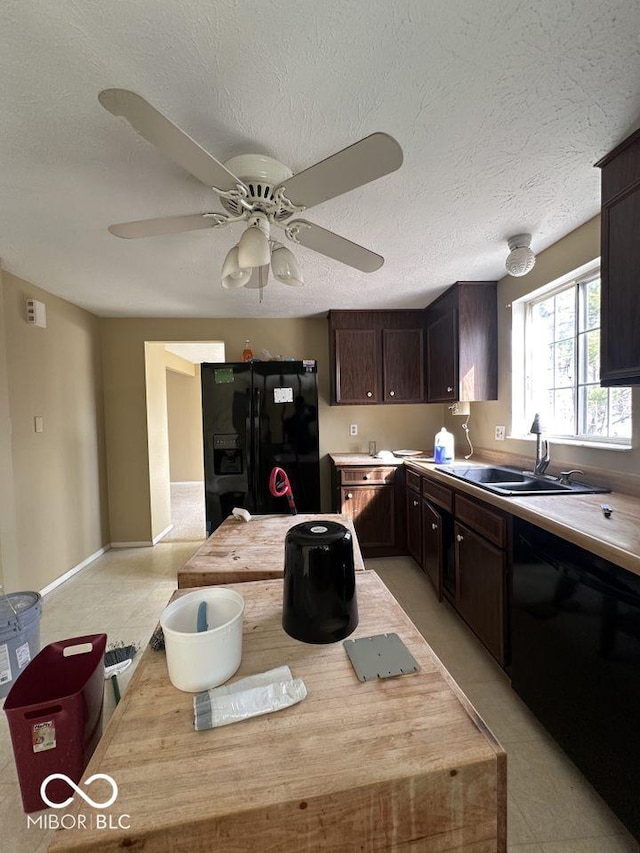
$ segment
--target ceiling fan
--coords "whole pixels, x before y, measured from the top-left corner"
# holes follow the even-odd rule
[[[106,89],[98,95],[101,105],[114,115],[124,117],[138,133],[167,157],[215,191],[227,213],[208,212],[114,224],[107,229],[117,237],[138,238],[220,227],[241,221],[247,226],[239,241],[227,254],[222,267],[222,288],[229,289],[241,287],[262,288],[267,284],[269,269],[278,281],[297,287],[304,283],[293,253],[272,236],[275,229],[280,229],[286,239],[367,273],[378,270],[384,262],[383,257],[305,219],[290,219],[295,214],[368,183],[398,169],[404,161],[401,146],[388,134],[376,132],[295,175],[288,167],[267,155],[247,154],[234,157],[223,165],[183,131],[136,93],[121,89]]]

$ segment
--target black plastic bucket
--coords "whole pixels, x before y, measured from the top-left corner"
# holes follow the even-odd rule
[[[292,637],[307,643],[320,644],[336,642],[350,635],[357,628],[358,621],[352,535],[346,527],[333,521],[318,520],[295,525],[286,534],[283,599],[283,629]]]

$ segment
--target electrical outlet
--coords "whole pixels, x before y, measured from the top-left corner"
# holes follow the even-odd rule
[[[506,429],[504,425],[496,425],[495,430],[495,440],[500,441],[504,441],[505,439]]]
[[[358,434],[358,425],[356,424],[350,424],[349,427],[349,435],[352,437],[356,437]]]

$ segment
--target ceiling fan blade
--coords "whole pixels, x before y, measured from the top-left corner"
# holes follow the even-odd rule
[[[293,241],[345,264],[368,273],[373,272],[380,268],[384,262],[383,257],[365,248],[319,226],[305,220],[297,220],[287,223],[287,234]]]
[[[282,182],[277,189],[284,188],[284,195],[296,205],[303,206],[307,209],[366,184],[398,169],[403,161],[403,152],[397,141],[387,133],[377,132],[361,140]]]
[[[259,267],[254,267],[249,281],[245,286],[245,288],[254,289],[262,289],[267,285],[269,273],[269,264]]]
[[[186,215],[151,219],[115,224],[108,227],[109,232],[115,236],[128,239],[150,237],[196,230],[211,228],[217,224],[214,219],[203,214]]]
[[[140,96],[134,92],[122,89],[107,89],[99,93],[98,98],[103,107],[116,116],[123,116],[143,138],[154,145],[161,153],[190,173],[206,185],[226,191],[233,189],[242,182],[187,134],[159,112]]]

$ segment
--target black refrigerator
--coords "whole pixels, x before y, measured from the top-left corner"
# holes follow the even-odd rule
[[[207,536],[213,532],[235,507],[243,507],[253,514],[288,513],[286,497],[272,497],[269,490],[270,473],[277,465],[287,473],[298,512],[320,512],[320,500],[317,373],[315,361],[255,362],[243,363],[202,363],[201,368],[206,516]]]

